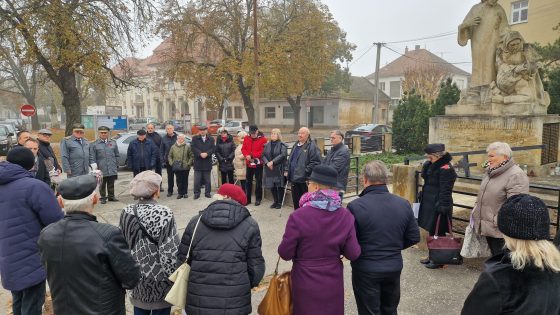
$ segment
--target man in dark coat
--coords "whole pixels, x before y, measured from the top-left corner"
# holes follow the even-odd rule
[[[457,177],[456,173],[451,163],[452,157],[445,149],[444,144],[428,144],[424,150],[429,160],[423,164],[421,176],[424,180],[423,189],[419,196],[420,202],[420,207],[418,217],[418,224],[432,236],[436,234],[436,225],[438,217],[440,218],[439,228],[437,226],[437,234],[443,236],[449,232],[449,223],[452,219],[453,202],[452,195],[453,186]],[[421,259],[421,263],[425,264],[427,268],[434,269],[442,267],[442,265],[434,264],[427,259]]]
[[[327,154],[322,163],[323,164],[331,166],[336,169],[338,174],[337,179],[337,189],[343,194],[346,189],[348,181],[348,177],[350,165],[350,153],[348,148],[343,142],[344,138],[344,134],[339,130],[335,130],[330,133],[330,138],[332,146],[330,151]]]
[[[216,142],[216,149],[215,153],[219,164],[219,168],[221,175],[221,180],[222,184],[227,183],[234,184],[234,170],[233,161],[235,156],[235,152],[236,146],[232,137],[225,128],[221,128],[219,135]]]
[[[309,128],[303,127],[298,132],[298,142],[293,147],[289,159],[288,170],[285,174],[291,183],[291,189],[293,205],[294,209],[299,208],[299,200],[308,190],[306,182],[311,174],[314,167],[321,164],[321,155],[320,151],[314,142],[310,138]]]
[[[245,191],[247,195],[248,204],[251,204],[252,187],[254,177],[256,186],[255,189],[255,195],[256,197],[255,206],[260,205],[263,193],[262,186],[263,164],[262,155],[267,140],[263,133],[259,131],[256,125],[251,125],[249,129],[249,133],[245,138],[243,142],[241,151],[246,160],[246,184]]]
[[[356,260],[351,262],[352,268],[352,282],[359,314],[396,314],[400,298],[400,276],[403,265],[401,251],[419,242],[420,238],[419,229],[408,201],[389,192],[386,185],[388,176],[385,164],[380,161],[371,161],[364,166],[364,188],[359,198],[349,203],[348,208],[355,218],[356,232],[361,249],[361,256]]]
[[[174,125],[166,125],[166,134],[161,139],[160,153],[161,155],[162,164],[166,169],[167,173],[168,185],[168,190],[167,197],[173,196],[174,182],[174,173],[172,169],[172,165],[167,164],[170,149],[177,141],[177,133],[174,132]]]
[[[264,275],[265,267],[265,261],[261,249],[262,244],[259,226],[245,206],[246,202],[246,197],[240,187],[232,184],[226,183],[219,188],[217,196],[225,199],[215,201],[197,216],[193,217],[186,227],[178,251],[178,265],[186,261],[191,239],[193,243],[188,261],[191,267],[187,297],[186,314],[220,315],[225,314],[251,314],[251,288],[256,287]],[[200,217],[200,222],[194,231]]]
[[[24,146],[26,141],[31,138],[31,133],[28,131],[24,130],[17,133],[17,143],[12,147],[22,147]]]
[[[35,178],[44,182],[50,186],[51,182],[50,177],[43,159],[38,155],[39,147],[39,142],[31,137],[25,142],[24,146],[32,151],[35,157],[35,162],[33,167],[30,171]]]
[[[90,144],[90,163],[102,172],[102,176],[103,176],[100,189],[101,199],[101,204],[105,204],[108,201],[115,202],[119,200],[115,197],[115,191],[114,184],[118,176],[118,170],[119,150],[116,141],[109,138],[110,134],[110,128],[101,125],[98,129],[99,137],[96,141]]]
[[[55,198],[53,192],[47,184],[34,178],[28,170],[33,167],[35,159],[33,154],[28,148],[18,147],[9,151],[5,162],[0,162],[0,223],[0,277],[4,288],[12,293],[14,314],[41,315],[44,301],[46,272],[41,264],[37,242],[41,229],[63,218],[63,213]]]
[[[47,129],[42,129],[38,131],[37,139],[39,142],[39,151],[38,155],[45,161],[51,161],[46,163],[51,163],[55,170],[61,171],[61,167],[59,163],[55,153],[50,144],[50,140],[52,135],[51,131]]]
[[[92,212],[99,199],[96,191],[97,181],[93,175],[83,175],[65,180],[57,187],[59,204],[67,211],[64,219],[43,229],[38,241],[42,262],[47,270],[48,280],[53,302],[54,313],[63,315],[67,314],[98,315],[125,315],[125,289],[134,289],[140,278],[140,270],[119,228],[108,224],[98,223]]]
[[[160,152],[162,144],[162,137],[158,134],[160,133],[155,132],[155,127],[154,123],[148,123],[146,127],[147,133],[146,137],[151,140],[154,145],[155,145],[157,153],[156,157],[155,172],[160,175],[162,175],[162,164],[163,166],[162,156],[161,152]],[[161,191],[162,193],[163,189],[160,185],[160,193]]]
[[[193,153],[194,161],[193,165],[194,171],[194,199],[200,198],[201,188],[203,183],[205,186],[205,197],[211,198],[211,182],[212,156],[215,151],[215,146],[214,139],[208,135],[207,126],[204,124],[199,127],[200,134],[192,138],[191,148]]]
[[[153,170],[155,167],[157,151],[150,139],[146,139],[146,130],[137,130],[137,139],[133,140],[129,145],[127,152],[127,161],[128,167],[132,169],[135,176],[141,172],[147,170]]]

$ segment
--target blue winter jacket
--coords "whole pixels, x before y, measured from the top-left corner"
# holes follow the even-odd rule
[[[41,231],[46,226],[63,218],[63,213],[57,201],[53,192],[47,184],[34,178],[30,172],[18,165],[4,161],[0,163],[0,275],[3,287],[11,291],[18,291],[35,285],[46,279],[46,272],[41,263],[40,256],[38,250],[37,241]]]
[[[151,140],[146,138],[143,143],[137,139],[133,140],[129,145],[127,152],[127,166],[135,171],[139,171],[143,166],[147,170],[152,170],[155,168],[157,155],[159,154],[159,150]],[[142,158],[142,148],[143,150],[143,161]]]

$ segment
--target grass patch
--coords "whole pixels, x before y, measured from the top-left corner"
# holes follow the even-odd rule
[[[380,160],[384,162],[390,170],[394,164],[403,163],[406,157],[412,156],[412,154],[405,154],[389,153],[383,152],[385,153],[373,154],[367,154],[359,156],[360,173],[362,173],[365,164],[371,161],[376,160]],[[353,168],[355,167],[355,159],[352,159],[350,167]]]

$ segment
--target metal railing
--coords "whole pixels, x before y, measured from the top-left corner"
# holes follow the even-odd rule
[[[556,213],[556,218],[555,222],[551,222],[551,226],[555,227],[556,234],[558,232],[560,225],[560,217],[559,213],[560,199],[560,187],[556,186],[552,186],[536,184],[530,184],[529,188],[537,189],[543,191],[551,191],[557,193],[557,198],[556,205],[551,205],[547,204],[548,209],[553,209]],[[424,186],[420,182],[420,171],[416,171],[415,175],[416,183],[416,189],[415,187],[416,196],[418,196],[419,188]],[[454,202],[452,207],[455,207],[472,210],[474,209],[474,204],[472,205],[463,204]],[[452,191],[453,194],[472,196],[476,197],[478,193],[473,193],[456,190],[455,187]],[[482,182],[482,178],[476,177],[459,176],[456,178],[460,179],[471,180],[475,181]],[[469,219],[462,218],[460,217],[452,216],[452,220],[467,223],[471,223]],[[464,234],[464,230],[460,230],[456,229],[457,224],[453,224],[453,233]]]

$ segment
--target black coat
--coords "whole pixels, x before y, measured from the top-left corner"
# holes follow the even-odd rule
[[[321,163],[321,155],[320,151],[314,142],[309,138],[308,141],[301,146],[300,150],[301,150],[297,158],[294,155],[294,150],[298,144],[297,142],[293,145],[291,153],[288,159],[288,179],[293,183],[305,183],[308,179],[312,172],[313,168]]]
[[[345,191],[347,187],[348,181],[348,177],[350,166],[350,153],[348,147],[344,143],[340,143],[339,145],[333,146],[324,159],[322,164],[331,166],[336,169],[338,174],[337,179],[337,189]]]
[[[486,262],[486,269],[480,276],[474,287],[464,303],[461,315],[498,315],[502,314],[521,315],[533,314],[560,315],[560,274],[549,271],[542,271],[533,266],[527,266],[522,271],[513,269],[508,253],[502,254],[493,257]]]
[[[352,268],[364,272],[388,273],[401,271],[403,267],[403,262],[401,251],[419,242],[420,238],[419,229],[408,201],[389,192],[386,185],[379,186],[369,186],[364,189],[358,198],[348,204],[348,209],[355,216],[356,233],[361,249],[361,256],[356,260],[351,262]]]
[[[209,135],[206,136],[206,140],[204,143],[202,140],[202,136],[198,135],[192,138],[191,147],[193,154],[194,161],[193,165],[194,171],[211,171],[212,167],[212,156],[215,152],[215,145],[214,138]],[[207,158],[202,159],[200,154],[204,152],[208,154]]]
[[[448,223],[448,218],[451,219],[453,207],[452,191],[457,175],[451,163],[452,157],[447,153],[434,163],[428,162],[424,163],[421,175],[424,180],[424,185],[419,197],[421,203],[418,218],[418,224],[432,235],[434,235],[438,215],[442,213],[438,234],[442,235],[449,232]]]
[[[43,160],[47,160],[50,158],[54,165],[54,166],[57,170],[61,170],[61,166],[59,164],[55,153],[50,144],[51,143],[40,141],[42,140],[38,140],[39,144],[39,149],[38,154]]]
[[[281,141],[277,141],[277,143],[274,148],[274,151],[272,151],[272,143],[268,142],[264,147],[262,156],[264,167],[263,186],[266,188],[281,187],[285,186],[284,171],[287,171],[288,162],[287,157],[287,145]],[[273,170],[269,169],[266,164],[271,161],[273,162]]]
[[[64,219],[43,229],[38,241],[38,245],[42,262],[47,271],[47,278],[53,301],[54,313],[58,315],[125,315],[125,289],[134,289],[140,278],[140,270],[132,255],[120,229],[114,226],[97,222],[95,216],[84,212],[74,212],[66,215]]]
[[[157,154],[156,159],[156,164],[158,164],[158,165],[162,163],[161,161],[162,155],[160,151],[161,149],[162,142],[162,138],[158,133],[154,131],[153,133],[148,133],[146,134],[146,138],[151,140],[154,144],[157,150],[156,149]]]
[[[166,165],[168,158],[169,152],[171,148],[177,141],[177,137],[178,137],[177,133],[174,132],[172,136],[171,137],[166,134],[162,137],[161,138],[160,153],[161,157],[162,165]]]
[[[236,146],[231,135],[228,135],[227,140],[223,142],[222,137],[218,136],[217,140],[215,153],[219,164],[220,171],[225,172],[229,172],[234,170],[233,162],[235,155],[235,150]]]
[[[250,215],[249,211],[238,203],[231,200],[222,200],[211,203],[208,208],[200,213],[201,219],[194,237],[189,263],[191,267],[188,287],[186,311],[189,315],[218,315],[232,314],[245,315],[251,313],[251,288],[256,287],[264,275],[265,263],[261,250],[261,238],[258,224]],[[178,252],[179,264],[185,261],[195,226],[199,215],[191,219],[184,232]]]
[[[37,156],[38,160],[37,165],[38,167],[37,172],[35,178],[40,180],[46,183],[50,186],[51,184],[50,176],[43,158],[39,155]]]

